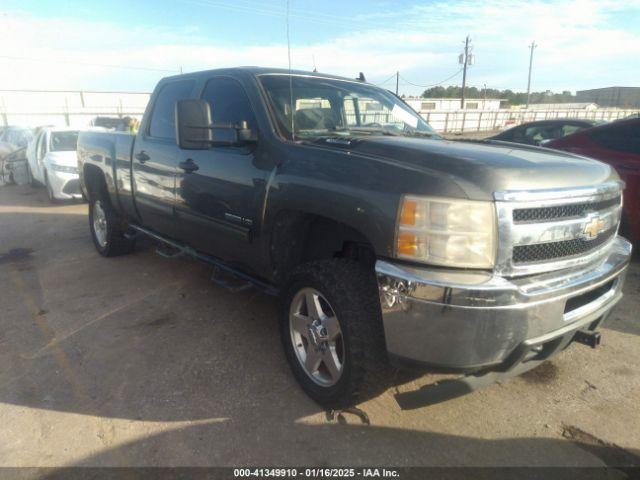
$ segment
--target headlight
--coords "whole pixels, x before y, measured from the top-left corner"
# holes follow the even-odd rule
[[[437,265],[468,268],[492,268],[495,263],[497,241],[495,205],[491,202],[471,201],[406,195],[402,199],[396,234],[396,257]]]
[[[66,166],[55,164],[49,164],[50,168],[54,171],[66,173],[73,173],[77,175],[78,171],[77,167],[70,166]]]

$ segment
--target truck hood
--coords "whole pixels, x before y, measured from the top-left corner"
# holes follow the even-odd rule
[[[78,162],[77,157],[76,151],[58,151],[54,152],[49,152],[47,155],[47,161],[52,164],[71,167],[77,167]]]
[[[349,148],[352,152],[387,160],[411,168],[435,175],[443,176],[456,183],[471,199],[484,200],[493,198],[493,193],[498,191],[567,188],[593,185],[617,179],[617,174],[610,166],[598,161],[564,152],[537,147],[522,146],[503,142],[487,142],[453,141],[407,137],[373,137],[352,142]]]

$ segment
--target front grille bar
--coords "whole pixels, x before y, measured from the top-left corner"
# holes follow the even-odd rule
[[[513,260],[514,264],[530,263],[552,260],[565,257],[571,257],[585,253],[593,250],[609,241],[616,234],[616,228],[614,228],[602,233],[596,238],[592,240],[587,240],[579,238],[564,241],[515,246],[513,250]]]
[[[544,222],[556,220],[581,217],[590,212],[595,212],[607,209],[620,203],[620,196],[593,203],[586,203],[562,205],[558,206],[517,209],[513,211],[513,219],[515,223],[521,223]]]
[[[507,276],[527,275],[582,265],[595,261],[604,254],[616,235],[622,207],[622,182],[615,181],[589,187],[552,190],[509,191],[495,193],[499,235],[499,242],[495,272]]]

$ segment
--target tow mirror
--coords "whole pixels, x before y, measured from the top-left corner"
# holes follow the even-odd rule
[[[184,99],[177,102],[175,111],[176,139],[178,144],[181,149],[201,150],[210,148],[213,138],[213,134],[211,126],[211,109],[209,103],[201,99]]]
[[[181,149],[188,149],[197,150],[208,149],[212,146],[232,146],[256,141],[255,132],[248,128],[247,123],[243,121],[239,127],[231,125],[212,125],[211,105],[204,99],[185,99],[177,102],[175,116],[177,143]]]

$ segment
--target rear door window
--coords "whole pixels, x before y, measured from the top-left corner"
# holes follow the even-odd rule
[[[149,136],[156,138],[171,140],[175,140],[175,106],[178,100],[190,98],[194,85],[194,80],[181,80],[165,84],[161,89],[154,104],[148,132]]]
[[[577,132],[585,128],[587,128],[583,126],[574,124],[567,124],[562,126],[562,135],[563,137]]]

